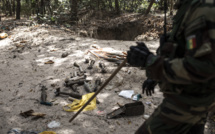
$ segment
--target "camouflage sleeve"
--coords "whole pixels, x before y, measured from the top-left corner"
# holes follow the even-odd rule
[[[204,83],[209,80],[215,77],[215,3],[211,2],[214,4],[203,4],[199,7],[194,10],[185,24],[184,36],[186,40],[186,49],[185,54],[183,58],[174,59],[170,60],[170,59],[159,56],[155,59],[153,63],[152,63],[146,67],[147,76],[152,79],[160,81],[164,80],[176,84],[189,84],[197,82],[200,83]]]

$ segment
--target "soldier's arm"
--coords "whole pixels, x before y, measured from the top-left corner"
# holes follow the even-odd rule
[[[165,59],[162,57],[157,57],[154,62],[147,66],[146,69],[148,77],[157,80],[165,80],[172,83],[179,84],[188,84],[196,82],[204,82],[212,78],[215,78],[215,8],[214,4],[206,4],[202,5],[194,11],[189,19],[186,23],[185,33],[185,37],[187,42],[186,47],[186,53],[184,58],[176,59]]]

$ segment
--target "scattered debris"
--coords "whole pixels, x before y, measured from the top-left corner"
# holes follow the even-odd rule
[[[91,60],[89,66],[86,68],[91,69],[92,69],[94,64],[95,64],[95,60]]]
[[[99,116],[105,116],[106,115],[106,111],[100,111],[100,110],[95,113]]]
[[[19,42],[21,43],[26,43],[28,41],[23,40],[21,41]]]
[[[65,105],[63,108],[65,111],[70,112],[74,112],[79,110],[94,94],[95,93],[91,93],[83,95],[81,100],[74,99],[74,102],[73,100],[72,104]],[[94,98],[89,105],[86,106],[83,110],[83,111],[87,111],[92,110],[96,108],[96,98]]]
[[[90,93],[94,91],[91,91],[92,87],[91,89],[89,83],[85,82],[84,83],[84,89],[85,89],[87,93]]]
[[[130,98],[131,99],[134,93],[134,90],[124,90],[120,92],[119,95],[120,96],[127,98]]]
[[[111,48],[93,48],[87,51],[89,52],[98,58],[102,58],[109,61],[113,61],[115,62],[120,60],[124,60],[126,57],[127,53],[125,52],[117,51]]]
[[[120,108],[115,110],[112,112],[106,115],[108,116],[105,116],[109,119],[116,118],[120,116],[135,116],[142,115],[144,112],[144,106],[142,102],[136,102],[134,103],[130,103],[123,105],[125,106],[120,106]]]
[[[101,73],[107,73],[107,71],[105,67],[105,64],[100,62],[99,65],[99,66],[101,69]]]
[[[40,133],[38,134],[57,134],[53,131],[45,131]]]
[[[141,94],[137,94],[133,96],[133,100],[138,101],[139,101],[140,98],[142,98]]]
[[[41,91],[41,99],[40,104],[47,105],[48,106],[52,106],[52,103],[51,102],[47,102],[46,98],[47,100],[47,93],[46,92],[47,88],[44,86],[42,86]]]
[[[55,62],[51,60],[48,61],[44,63],[47,64],[53,64]]]
[[[102,84],[101,78],[97,78],[95,81],[95,86],[94,84],[93,92],[96,92],[97,91],[99,86]]]
[[[29,111],[21,112],[20,115],[26,118],[30,116],[34,116],[35,117],[31,119],[35,119],[42,118],[47,114],[39,113],[34,112],[34,110],[27,110]]]
[[[48,128],[55,128],[60,127],[60,122],[54,121],[50,121],[52,122],[48,123],[47,127],[48,125]]]
[[[80,73],[84,73],[84,72],[81,66],[76,62],[74,62],[74,66],[79,68]]]
[[[55,92],[55,96],[63,95],[67,95],[74,98],[79,99],[83,98],[82,97],[80,94],[76,93],[68,93],[62,92],[61,93],[60,88],[57,88]]]
[[[90,59],[89,61],[89,58],[85,58],[85,63],[89,63]]]
[[[8,134],[38,134],[38,132],[34,131],[29,131],[23,130],[20,128],[13,128],[6,133]]]
[[[152,103],[149,101],[145,102],[146,104],[150,106]]]

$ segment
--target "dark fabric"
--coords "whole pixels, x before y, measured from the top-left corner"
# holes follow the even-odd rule
[[[204,134],[204,126],[206,125],[202,124],[196,124],[198,125],[194,125],[193,128],[192,126],[189,132],[186,134]]]

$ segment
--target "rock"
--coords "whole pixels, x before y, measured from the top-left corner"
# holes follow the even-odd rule
[[[149,41],[153,40],[155,38],[151,37],[146,37],[146,40]]]
[[[61,57],[64,58],[68,56],[69,54],[66,52],[62,54]]]
[[[145,41],[146,39],[146,35],[140,35],[136,37],[135,40],[136,41]]]
[[[88,35],[87,31],[81,30],[79,33],[80,36],[87,37]]]

